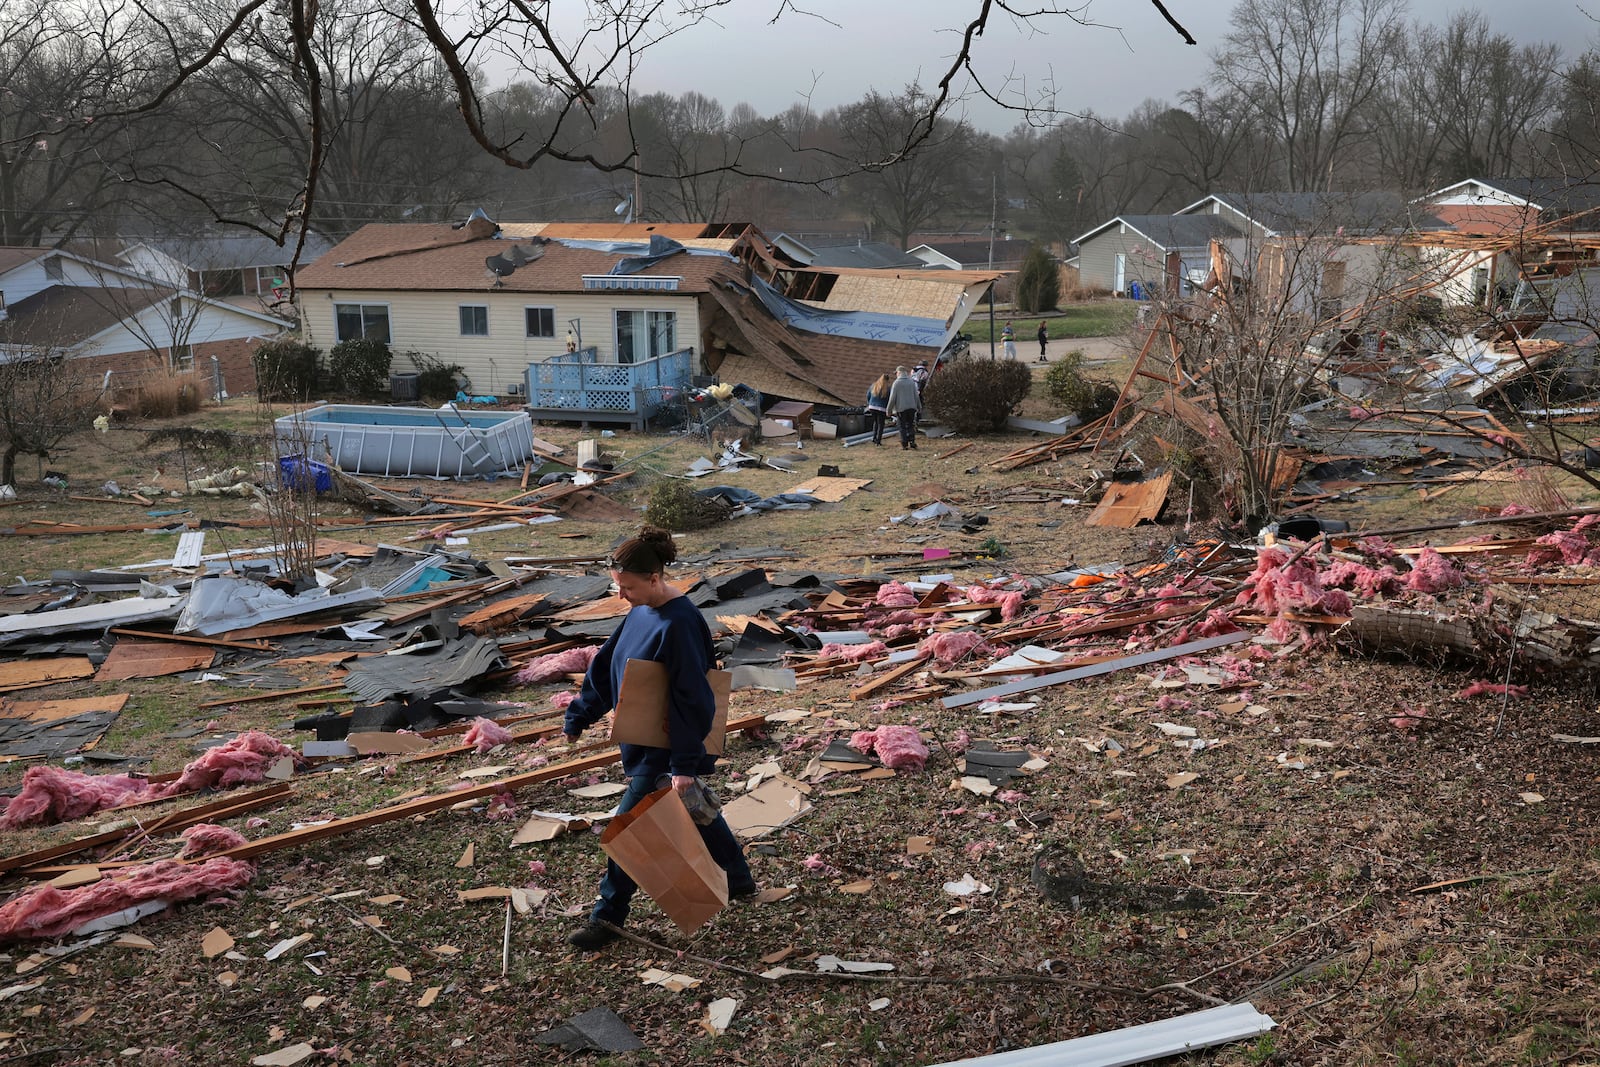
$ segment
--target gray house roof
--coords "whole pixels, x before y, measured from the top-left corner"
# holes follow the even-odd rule
[[[1180,210],[1180,214],[1205,214],[1210,204],[1221,204],[1248,218],[1272,235],[1325,232],[1341,228],[1349,234],[1368,234],[1424,230],[1449,229],[1447,224],[1392,191],[1336,192],[1299,192],[1216,193]]]
[[[880,242],[861,243],[828,247],[815,247],[815,256],[810,265],[816,267],[832,268],[849,267],[879,269],[915,269],[924,266],[922,262],[892,245]]]
[[[1188,215],[1123,215],[1115,217],[1078,238],[1075,243],[1087,241],[1117,225],[1125,225],[1164,251],[1206,247],[1213,237],[1242,237],[1241,231],[1224,217],[1212,214]]]
[[[183,263],[190,270],[211,271],[286,265],[294,255],[294,242],[281,246],[261,235],[245,234],[241,235],[162,238],[145,239],[144,243]],[[308,233],[300,259],[301,266],[311,263],[332,247],[331,242],[315,233]]]
[[[1534,204],[1543,211],[1560,215],[1589,212],[1600,208],[1600,182],[1593,179],[1568,176],[1538,177],[1479,179],[1479,183]]]

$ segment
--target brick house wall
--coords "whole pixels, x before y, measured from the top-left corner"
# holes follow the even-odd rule
[[[257,390],[252,356],[260,342],[249,339],[231,339],[193,345],[195,371],[200,377],[209,395],[212,379],[211,357],[215,356],[220,362],[226,390],[230,396],[253,395]],[[168,357],[163,353],[143,350],[131,352],[85,356],[73,361],[73,366],[98,381],[110,370],[116,379],[165,372]]]

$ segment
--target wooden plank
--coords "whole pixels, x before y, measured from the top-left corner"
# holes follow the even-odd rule
[[[91,677],[96,669],[88,657],[53,657],[45,659],[26,659],[0,663],[0,693],[48,685],[56,682]]]
[[[531,593],[511,597],[494,602],[470,613],[458,620],[458,625],[462,628],[478,634],[488,634],[500,629],[510,629],[517,624],[539,604],[546,599],[545,594]]]
[[[155,678],[210,667],[215,659],[215,650],[211,648],[133,639],[117,641],[95,675],[95,679],[102,682],[138,678]]]
[[[396,804],[390,807],[262,838],[243,845],[210,854],[206,858],[226,857],[236,859],[251,859],[286,848],[344,834],[371,826],[404,819],[454,806],[464,801],[487,798],[528,786],[556,780],[580,772],[605,766],[620,760],[620,748],[608,746],[599,753],[467,788]],[[758,715],[728,723],[729,732],[765,725],[765,716]]]
[[[272,647],[264,642],[250,642],[192,635],[183,635],[163,632],[147,631],[129,627],[113,628],[108,631],[115,635],[159,641],[213,647],[227,647],[259,652],[272,651]]]
[[[1249,640],[1253,635],[1243,631],[1201,639],[1180,645],[1003,685],[968,692],[944,698],[941,702],[946,709],[961,707],[1000,697],[1032,691],[1086,678],[1199,653]]]
[[[865,699],[914,672],[926,664],[930,656],[924,655],[894,666],[891,670],[874,677],[866,682],[851,689],[849,694],[852,701],[859,701]]]
[[[306,687],[295,689],[251,694],[197,704],[195,708],[204,709],[229,706],[235,704],[264,702],[313,693],[326,692],[344,689],[342,682],[324,685]]]

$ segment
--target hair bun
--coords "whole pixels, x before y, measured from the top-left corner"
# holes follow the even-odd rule
[[[677,546],[670,532],[660,527],[648,525],[641,528],[637,536],[639,541],[650,547],[663,565],[671,563],[677,558]]]

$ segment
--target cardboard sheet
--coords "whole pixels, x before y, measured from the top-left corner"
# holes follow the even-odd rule
[[[667,727],[668,706],[667,673],[665,666],[654,661],[631,659],[625,664],[622,687],[618,695],[612,732],[612,741],[662,748],[670,748]],[[713,669],[706,674],[716,702],[712,728],[705,740],[705,749],[709,754],[722,755],[724,748],[732,677],[728,671]]]

